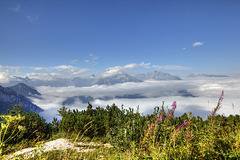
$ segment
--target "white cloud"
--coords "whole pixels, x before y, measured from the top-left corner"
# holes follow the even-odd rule
[[[21,67],[9,66],[1,66],[0,64],[0,83],[7,83],[13,78],[9,75],[13,73],[15,74],[18,74],[22,72],[20,71]]]
[[[70,65],[63,65],[59,66],[52,67],[53,69],[54,70],[58,70],[58,71],[63,73],[69,76],[73,75],[74,76],[79,75],[81,74],[89,71],[89,69],[83,68],[74,67]]]
[[[86,68],[82,68],[74,67],[70,65],[59,65],[61,66],[45,67],[28,67],[30,68],[37,71],[44,72],[49,72],[47,73],[30,73],[26,75],[28,76],[36,79],[40,78],[39,79],[45,78],[44,79],[49,75],[50,79],[59,77],[64,78],[70,78],[78,76],[82,74],[82,73],[89,72],[90,70]],[[49,73],[50,72],[52,73]]]
[[[32,69],[36,71],[40,71],[45,72],[49,71],[49,67],[30,67],[28,68]]]
[[[59,65],[61,66],[42,67],[35,67],[17,66],[0,66],[1,77],[3,78],[4,76],[8,75],[9,78],[11,78],[10,75],[19,75],[22,77],[27,76],[30,78],[44,80],[52,80],[58,78],[71,78],[79,76],[83,73],[91,71],[89,70],[91,69],[75,67],[70,65]]]
[[[10,79],[9,72],[8,68],[6,71],[6,67],[0,65],[0,83],[8,83]]]
[[[26,67],[12,66],[1,66],[0,64],[0,69],[1,69],[6,72],[15,73],[21,73],[21,69]]]
[[[153,65],[152,67],[158,70],[190,70],[193,68],[185,66],[173,65],[164,65],[166,66]]]
[[[203,45],[203,42],[196,42],[191,45],[194,47],[195,47]]]
[[[0,83],[8,83],[10,79],[9,75],[7,74],[9,73],[3,72],[1,71],[1,67],[0,69]]]
[[[18,3],[17,6],[13,8],[10,8],[10,10],[16,12],[20,12],[21,11],[21,7]]]
[[[53,80],[61,76],[59,73],[27,73],[26,76],[32,79],[41,80]]]
[[[28,20],[28,21],[32,23],[38,21],[39,20],[39,16],[33,15],[28,15],[30,14],[26,15],[26,17]]]
[[[106,69],[107,71],[102,75],[105,77],[110,76],[124,72],[126,69],[131,69],[139,67],[149,67],[150,63],[145,63],[143,62],[139,64],[134,63],[125,65],[123,66],[119,66],[111,67]]]
[[[100,58],[96,56],[95,56],[92,54],[88,55],[93,59],[91,60],[95,60],[94,61]]]
[[[91,59],[84,60],[85,63],[93,65],[97,65],[97,62],[96,61],[100,58],[92,54],[89,54],[90,58]]]
[[[80,61],[75,59],[71,61],[72,64],[76,64]]]

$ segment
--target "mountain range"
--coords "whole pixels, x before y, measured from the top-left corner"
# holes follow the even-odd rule
[[[227,75],[223,75],[213,74],[191,74],[187,77],[208,77],[212,78],[213,77],[218,77],[216,78],[221,77],[229,77]]]
[[[31,79],[28,77],[22,78],[24,77],[15,77],[15,80],[12,80],[10,84],[14,85],[10,87],[2,87],[1,85],[0,92],[0,103],[1,111],[11,108],[13,104],[23,104],[23,109],[27,111],[31,110],[38,112],[43,110],[31,102],[31,98],[41,98],[41,95],[34,87],[40,86],[62,87],[69,86],[82,87],[96,85],[102,85],[111,86],[116,84],[125,83],[129,82],[138,83],[149,80],[159,81],[176,80],[182,80],[177,76],[175,76],[168,73],[159,72],[155,71],[150,73],[142,74],[138,74],[134,76],[131,76],[125,73],[118,74],[110,76],[104,77],[99,77],[92,75],[86,78],[75,77],[73,78],[60,78],[44,80],[38,79]],[[86,102],[91,102],[97,99],[101,100],[120,99],[132,99],[149,98],[142,93],[135,93],[127,93],[112,95],[100,95],[96,96],[86,95],[80,93],[76,96],[71,96],[71,95],[62,102],[62,105],[71,105],[77,102],[88,103]],[[194,97],[192,94],[185,90],[180,90],[170,94],[181,96],[188,97]],[[30,86],[35,86],[33,87],[28,87]]]
[[[158,72],[157,71],[153,72],[144,74],[136,74],[138,75],[131,76],[125,73],[122,73],[110,76],[104,77],[100,77],[93,75],[84,78],[80,77],[68,78],[58,78],[45,80],[41,79],[35,79],[27,77],[23,78],[24,77],[16,77],[10,81],[11,82],[7,85],[15,85],[21,83],[23,83],[29,86],[44,86],[59,87],[72,86],[79,87],[83,87],[95,85],[112,85],[120,83],[133,82],[141,82],[147,80],[154,80],[158,81],[169,80],[180,80],[182,79],[177,76],[175,76],[168,73]]]
[[[27,111],[40,112],[44,110],[32,103],[30,99],[25,96],[35,96],[41,94],[34,89],[22,83],[21,83],[11,87],[2,87],[0,84],[0,114],[5,113],[6,113],[7,109],[12,109],[14,104],[15,105],[21,104],[22,106],[23,111]]]
[[[182,79],[177,76],[172,75],[168,73],[160,72],[154,71],[156,72],[153,72],[145,74],[139,74],[135,76],[136,78],[143,81],[146,80],[155,80],[159,81],[170,80],[180,80]]]

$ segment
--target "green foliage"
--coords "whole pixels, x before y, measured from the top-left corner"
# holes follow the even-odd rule
[[[50,137],[52,133],[52,124],[45,122],[47,121],[38,114],[39,113],[33,112],[23,112],[21,106],[22,105],[16,105],[12,111],[8,110],[7,113],[8,115],[12,115],[13,116],[19,114],[25,117],[25,119],[20,122],[20,125],[24,126],[26,129],[25,131],[21,133],[21,138],[15,139],[15,143],[16,141],[18,142],[22,140],[23,139],[34,139],[37,141],[41,141],[39,140],[50,138]]]
[[[85,134],[88,136],[92,137],[95,135],[103,136],[105,133],[106,129],[104,119],[103,120],[105,114],[105,110],[101,108],[100,107],[95,110],[87,108],[89,109],[81,111],[80,111],[73,109],[71,112],[70,108],[68,111],[66,107],[62,107],[62,108],[58,110],[59,114],[62,118],[60,122],[58,127],[60,132],[66,132],[73,133],[71,132],[77,133],[86,129],[86,124],[92,122],[89,128],[89,126],[88,125],[88,130]]]
[[[4,143],[4,151],[8,152],[12,150],[13,148],[12,146],[18,143],[19,143],[20,146],[27,146],[32,145],[27,142],[34,141],[32,142],[40,141],[44,139],[49,139],[52,134],[52,124],[48,123],[41,117],[35,112],[23,112],[22,107],[21,105],[15,105],[11,111],[9,110],[7,111],[7,115],[1,115],[2,119],[4,119],[1,123],[1,133],[4,132],[3,136],[1,136],[1,142],[2,146]],[[13,121],[8,121],[11,119]],[[8,137],[7,139],[4,137]]]
[[[63,119],[59,122],[59,130],[63,132],[72,132],[76,133],[81,132],[87,129],[84,134],[89,137],[100,136],[105,136],[113,144],[117,146],[121,146],[121,149],[125,149],[130,147],[131,141],[139,141],[141,136],[143,132],[143,126],[145,125],[146,119],[144,116],[141,116],[138,109],[137,109],[136,113],[132,108],[127,109],[123,109],[123,106],[120,110],[114,103],[112,106],[107,106],[106,109],[99,107],[93,110],[90,103],[86,110],[81,111],[75,110],[68,110],[65,106],[58,110],[59,114]],[[90,127],[86,128],[86,127],[91,121]]]
[[[129,149],[132,141],[136,141],[138,143],[142,134],[143,134],[143,128],[145,124],[146,120],[146,117],[140,115],[138,107],[136,112],[133,111],[135,110],[131,108],[127,109],[123,109],[123,107],[120,111],[119,109],[118,112],[114,114],[111,114],[111,116],[109,116],[115,119],[115,125],[108,129],[107,132],[107,137],[111,143],[115,145],[117,148],[117,146],[122,150]],[[107,109],[111,109],[109,106]]]
[[[18,123],[26,117],[22,117],[19,113],[18,116],[5,115],[1,115],[1,117],[4,121],[0,124],[1,125],[0,132],[0,155],[2,155],[3,151],[3,149],[8,142],[10,141],[15,137],[22,131],[22,132],[26,129]]]

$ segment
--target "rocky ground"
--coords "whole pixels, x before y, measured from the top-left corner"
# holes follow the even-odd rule
[[[18,155],[25,154],[26,158],[29,157],[34,157],[34,156],[36,153],[41,151],[44,152],[55,150],[59,150],[63,151],[67,149],[73,149],[77,151],[78,152],[89,152],[97,150],[98,149],[92,148],[94,149],[89,149],[89,147],[103,147],[108,148],[113,147],[112,145],[108,144],[101,144],[92,142],[88,143],[79,142],[77,143],[72,143],[67,139],[61,138],[59,139],[58,139],[48,142],[45,143],[33,148],[26,148],[16,152],[13,154],[7,157],[7,159],[14,159],[14,157]]]

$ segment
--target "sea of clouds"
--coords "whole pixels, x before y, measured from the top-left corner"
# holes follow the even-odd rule
[[[153,113],[154,107],[157,106],[162,106],[163,100],[166,105],[163,106],[171,108],[172,101],[177,101],[177,108],[175,112],[175,116],[180,116],[184,113],[192,112],[194,116],[200,115],[205,120],[217,104],[222,91],[224,91],[224,97],[221,108],[218,112],[218,114],[228,116],[231,114],[240,114],[240,76],[216,77],[211,77],[197,76],[195,77],[186,77],[181,80],[163,81],[152,81],[150,80],[138,83],[129,83],[117,84],[112,86],[98,85],[87,87],[76,87],[72,86],[66,87],[55,87],[41,86],[36,88],[42,95],[40,99],[36,98],[32,99],[34,103],[45,110],[39,114],[50,122],[54,116],[60,119],[57,110],[63,106],[62,102],[70,97],[79,96],[91,96],[95,99],[90,103],[95,107],[99,106],[101,107],[105,107],[114,103],[119,107],[123,106],[125,108],[135,108],[139,106],[140,113],[144,114],[144,115]],[[128,94],[141,94],[147,98],[127,99],[113,99],[107,100],[99,99],[99,97],[108,96],[114,96],[125,95]],[[80,101],[75,101],[75,103],[65,107],[72,109],[82,110],[87,108],[87,104],[84,104]],[[194,96],[191,97],[184,97],[177,94],[179,90],[186,90]]]

